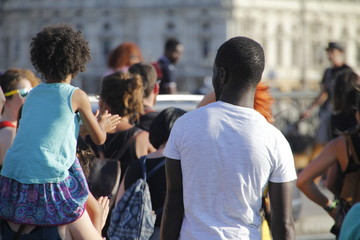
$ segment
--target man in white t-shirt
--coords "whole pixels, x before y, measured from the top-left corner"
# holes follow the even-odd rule
[[[261,239],[260,230],[261,219],[260,215],[261,201],[264,189],[268,186],[271,205],[272,220],[271,227],[273,239],[295,239],[294,227],[292,215],[292,181],[296,179],[296,174],[292,153],[288,143],[280,131],[266,121],[264,117],[253,109],[255,89],[260,80],[264,67],[264,55],[262,47],[256,42],[248,38],[242,37],[236,37],[227,41],[218,49],[213,69],[213,84],[216,96],[217,102],[208,105],[186,114],[176,121],[165,149],[164,154],[167,158],[166,162],[167,192],[162,220],[161,233],[161,239],[209,240],[214,239],[249,239],[254,240]]]

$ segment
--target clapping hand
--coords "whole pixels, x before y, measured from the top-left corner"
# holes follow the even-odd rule
[[[115,129],[119,122],[120,122],[121,118],[118,114],[113,114],[115,115],[110,114],[106,109],[105,112],[103,114],[99,114],[99,111],[96,112],[95,115],[98,119],[99,124],[105,132],[110,132],[114,129]]]

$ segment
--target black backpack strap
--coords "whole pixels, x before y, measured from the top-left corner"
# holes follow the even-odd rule
[[[117,160],[121,158],[125,152],[136,139],[137,136],[142,132],[144,131],[140,130],[137,130],[128,140],[122,147],[119,151],[113,154],[111,158],[113,159],[117,159]]]
[[[114,152],[110,158],[113,159],[119,160],[123,155],[125,152],[136,139],[136,137],[144,130],[138,129],[140,130],[136,130],[134,133],[126,142],[119,150],[120,151]],[[104,149],[104,145],[97,145],[97,149],[99,157],[101,158],[105,158]],[[109,146],[111,143],[110,141]]]
[[[354,144],[352,140],[352,136],[351,135],[347,135],[346,137],[348,141],[349,147],[351,151],[351,155],[353,156],[354,161],[356,164],[360,164],[360,161],[358,155],[354,146]],[[349,157],[349,152],[348,155]]]
[[[146,161],[146,155],[141,157],[140,156],[139,163],[140,161],[140,166],[142,170],[143,176],[144,181],[146,182],[147,180],[147,176]]]
[[[159,169],[165,165],[165,159],[164,159],[154,167],[151,171],[147,173],[147,177],[148,179],[155,174],[158,170]]]
[[[142,156],[139,160],[140,161],[140,165],[142,169],[143,173],[143,178],[145,182],[156,173],[159,169],[165,165],[165,158],[160,162],[152,169],[151,169],[148,174],[146,171],[146,156]],[[162,214],[163,210],[163,207],[162,207],[155,210],[154,211],[157,216]]]
[[[143,177],[144,180],[146,181],[155,174],[158,170],[159,169],[165,165],[165,159],[163,160],[159,163],[153,168],[148,172],[147,171],[146,164],[146,160],[147,160],[146,156],[141,156],[139,160],[140,161],[140,165],[142,169]]]

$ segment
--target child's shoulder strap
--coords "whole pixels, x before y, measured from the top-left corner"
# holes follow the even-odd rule
[[[350,151],[351,151],[351,155],[353,156],[353,159],[356,164],[360,164],[360,160],[356,150],[354,146],[354,144],[352,138],[353,134],[347,134],[346,136],[345,134],[347,144]]]

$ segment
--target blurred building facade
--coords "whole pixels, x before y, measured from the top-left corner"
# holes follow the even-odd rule
[[[360,70],[360,0],[60,0],[56,1],[46,0],[0,0],[0,69],[15,67],[32,68],[29,58],[29,44],[32,37],[46,25],[62,22],[71,24],[83,32],[90,45],[93,60],[88,64],[86,72],[81,74],[74,83],[90,93],[98,93],[101,78],[106,70],[106,61],[108,53],[123,41],[135,41],[141,48],[146,61],[154,61],[162,55],[164,42],[172,36],[178,39],[185,45],[185,53],[177,67],[177,75],[181,91],[192,91],[200,84],[202,79],[212,74],[211,68],[216,51],[220,44],[231,37],[238,35],[252,37],[264,46],[266,57],[266,67],[263,77],[272,86],[285,90],[306,88],[312,89],[317,87],[323,71],[328,64],[325,51],[328,41],[339,41],[346,46],[346,61],[355,69]]]

